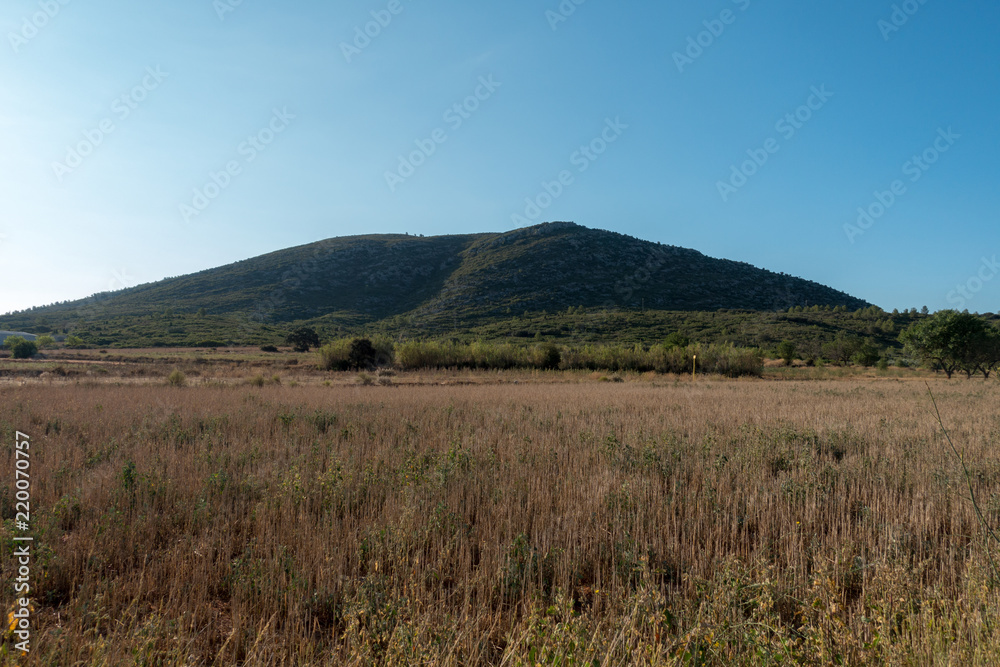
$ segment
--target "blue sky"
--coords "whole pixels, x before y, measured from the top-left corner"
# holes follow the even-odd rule
[[[1000,311],[998,204],[1000,6],[968,0],[847,0],[842,2],[730,0],[689,3],[529,0],[498,2],[383,0],[346,3],[185,0],[179,3],[114,3],[103,0],[7,0],[0,13],[0,313],[175,276],[323,238],[360,233],[441,234],[509,230],[526,224],[559,219],[680,246],[829,284],[888,309],[918,307]]]

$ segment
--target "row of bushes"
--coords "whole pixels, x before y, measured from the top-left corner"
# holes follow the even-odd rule
[[[654,346],[647,348],[641,345],[629,346],[588,346],[568,349],[564,355],[561,368],[577,369],[671,373],[678,374],[690,373],[695,366],[698,372],[723,375],[728,377],[757,376],[762,375],[764,364],[763,354],[756,348],[741,348],[730,345],[702,345],[694,344],[683,347]]]
[[[368,369],[380,366],[395,366],[404,370],[431,369],[464,369],[507,370],[511,369],[632,371],[682,374],[691,372],[697,354],[697,371],[703,373],[724,375],[729,377],[760,376],[763,370],[763,355],[759,350],[726,345],[646,346],[609,345],[559,346],[550,343],[532,346],[517,345],[509,343],[411,341],[396,343],[386,338],[370,339],[339,339],[319,349],[321,369],[330,370]]]

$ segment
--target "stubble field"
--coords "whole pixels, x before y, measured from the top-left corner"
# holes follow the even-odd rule
[[[923,380],[884,378],[795,381],[630,377],[624,382],[601,382],[595,377],[536,374],[500,384],[484,373],[474,382],[443,385],[396,376],[392,385],[203,383],[193,387],[81,380],[0,385],[4,586],[12,603],[15,430],[31,435],[34,612],[31,655],[19,656],[6,636],[4,664],[87,665],[882,665],[992,665],[1000,661],[1000,603],[984,529],[977,519],[961,464],[940,431]],[[964,457],[983,516],[993,528],[1000,518],[1000,386],[995,382],[930,380],[946,425]]]

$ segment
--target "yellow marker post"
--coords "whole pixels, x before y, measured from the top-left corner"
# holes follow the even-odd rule
[[[696,365],[697,355],[694,355],[693,358],[692,379],[693,381],[696,380]]]

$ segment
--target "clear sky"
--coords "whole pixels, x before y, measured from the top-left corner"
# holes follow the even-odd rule
[[[829,284],[889,309],[921,307],[1000,311],[999,225],[1000,5],[969,0],[707,1],[507,0],[503,2],[378,0],[349,3],[186,0],[173,3],[124,3],[105,0],[5,0],[0,18],[0,313],[184,274],[331,236],[365,233],[442,234],[508,230],[541,221],[564,220],[680,246]]]

